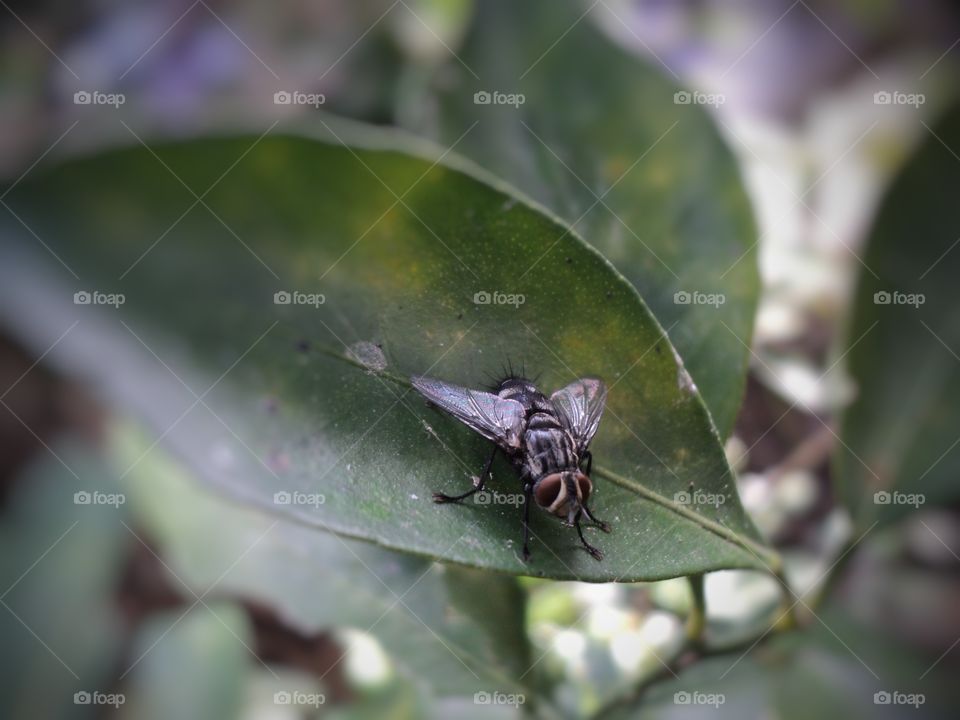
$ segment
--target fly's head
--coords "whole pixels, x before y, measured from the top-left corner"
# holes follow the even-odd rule
[[[564,520],[569,524],[573,523],[581,508],[588,501],[592,488],[592,483],[589,477],[579,470],[554,473],[544,476],[534,484],[533,493],[536,503],[549,512]]]

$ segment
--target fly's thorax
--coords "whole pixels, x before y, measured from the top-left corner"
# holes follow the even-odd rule
[[[542,477],[534,483],[533,491],[534,499],[538,505],[553,514],[572,522],[572,516],[587,502],[592,491],[592,483],[589,477],[580,470],[567,470],[549,474]]]

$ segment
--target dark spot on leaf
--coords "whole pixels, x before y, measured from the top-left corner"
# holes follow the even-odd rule
[[[310,345],[309,341],[305,340],[299,340],[296,344],[296,348],[298,352],[302,352],[304,353],[309,351]]]

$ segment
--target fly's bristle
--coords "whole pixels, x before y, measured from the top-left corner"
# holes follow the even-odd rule
[[[515,381],[530,382],[526,376],[525,361],[521,361],[519,373],[514,369],[511,358],[507,358],[501,364],[501,374],[492,381],[491,388],[494,392],[499,391],[503,384],[509,381]]]

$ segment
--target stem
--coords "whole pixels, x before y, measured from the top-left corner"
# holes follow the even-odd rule
[[[706,611],[704,589],[704,574],[698,574],[687,577],[693,597],[693,605],[686,624],[686,640],[695,647],[702,648],[704,641],[704,634],[706,626]]]

